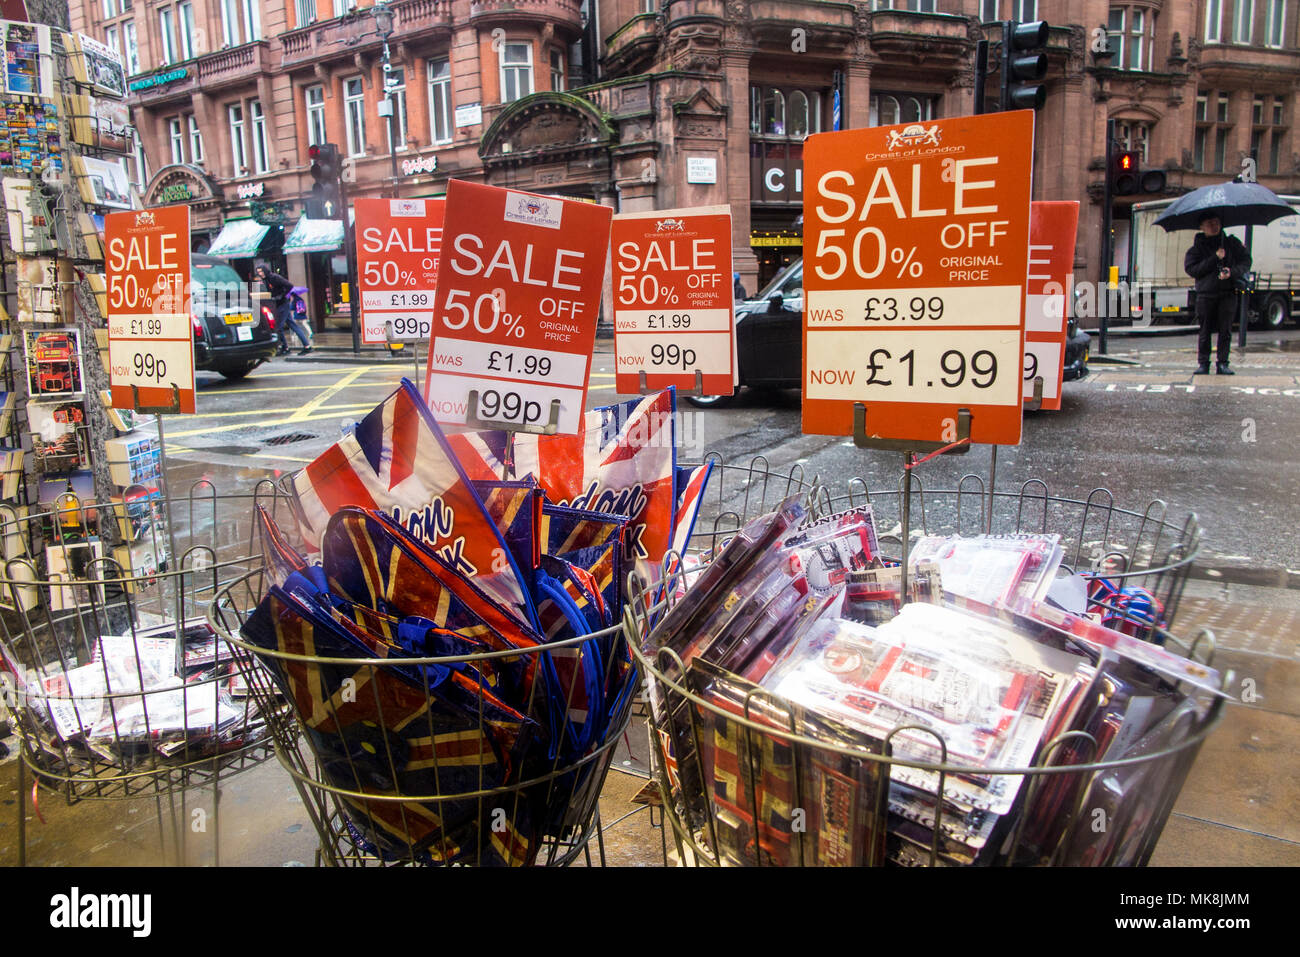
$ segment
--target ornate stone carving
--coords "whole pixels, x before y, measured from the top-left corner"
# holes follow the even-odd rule
[[[871,5],[867,2],[855,2],[854,7],[854,45],[855,53],[858,58],[865,58],[871,53],[870,39],[871,35]]]
[[[1193,167],[1194,158],[1192,149],[1184,148],[1181,154],[1181,168],[1185,170],[1191,170]]]
[[[728,0],[725,9],[726,18],[724,28],[724,38],[727,49],[732,49],[750,50],[753,46],[752,21],[750,3],[745,0]]]
[[[1067,63],[1067,75],[1075,74],[1080,72],[1086,67],[1087,43],[1087,32],[1081,24],[1072,24],[1069,41],[1069,51]]]
[[[515,149],[522,150],[578,144],[590,141],[593,133],[591,127],[576,114],[553,111],[545,111],[528,116],[523,122],[508,133],[509,140]]]

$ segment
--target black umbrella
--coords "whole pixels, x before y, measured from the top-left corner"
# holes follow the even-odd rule
[[[1154,222],[1168,231],[1198,228],[1201,217],[1207,212],[1217,212],[1224,227],[1258,225],[1262,226],[1282,217],[1296,215],[1296,210],[1266,187],[1257,183],[1228,182],[1199,188],[1176,199]]]

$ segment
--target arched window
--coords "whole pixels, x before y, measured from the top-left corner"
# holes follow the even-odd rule
[[[795,91],[790,94],[788,114],[789,123],[787,131],[790,136],[796,138],[803,138],[810,132],[809,125],[809,104],[807,96],[801,91]]]
[[[766,94],[764,102],[764,132],[769,134],[784,135],[786,131],[785,125],[786,121],[785,100],[784,96],[779,90],[769,89]]]

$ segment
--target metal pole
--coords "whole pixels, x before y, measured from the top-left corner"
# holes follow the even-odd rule
[[[360,354],[360,323],[358,311],[357,270],[354,235],[354,227],[349,216],[345,185],[340,176],[339,189],[341,211],[344,228],[344,246],[347,259],[347,267],[349,298],[349,308],[353,350],[354,354]]]
[[[1238,349],[1244,350],[1247,339],[1247,329],[1249,318],[1249,308],[1250,292],[1242,292],[1239,307]],[[1245,246],[1248,253],[1253,257],[1253,226],[1247,225],[1245,235]],[[1256,170],[1258,162],[1257,150],[1252,149],[1250,155]]]
[[[1002,48],[1000,56],[1001,64],[999,110],[1007,112],[1010,108],[1010,68],[1013,55],[1012,44],[1012,39],[1016,21],[1003,21],[1001,25],[1002,29]]]
[[[1115,119],[1108,119],[1106,124],[1105,165],[1103,180],[1101,247],[1099,290],[1108,281],[1112,255],[1111,246],[1112,212],[1111,177],[1113,146],[1115,131]],[[1101,310],[1099,332],[1099,354],[1107,355],[1107,343],[1109,302]],[[1101,298],[1099,294],[1094,301],[1101,303]]]
[[[398,188],[398,164],[396,154],[398,145],[396,139],[397,132],[396,125],[396,101],[390,86],[390,50],[387,35],[383,42],[383,72],[386,98],[389,106],[388,127],[390,143],[390,152],[392,183],[392,195],[396,199]]]
[[[973,114],[978,115],[984,114],[986,110],[985,99],[985,81],[987,77],[988,69],[989,44],[987,40],[982,39],[977,42],[975,54],[975,85]]]

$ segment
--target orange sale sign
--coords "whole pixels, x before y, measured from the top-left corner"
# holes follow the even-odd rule
[[[1043,379],[1042,409],[1060,410],[1067,321],[1066,294],[1074,259],[1079,210],[1078,201],[1036,202],[1031,203],[1030,252],[1026,292],[1026,324],[1023,395],[1026,400],[1033,397],[1035,377]]]
[[[728,205],[616,215],[613,220],[612,259],[615,304],[616,391],[627,395],[639,392],[644,372],[646,389],[696,388],[698,376],[705,395],[732,395],[734,387],[733,355],[734,327],[730,209]]]
[[[1022,425],[1021,378],[1033,139],[1033,112],[1021,111],[811,135],[805,142],[804,213],[804,371],[802,419],[805,434],[852,435],[855,403],[865,404],[867,437],[934,443],[954,441],[959,408],[970,410],[972,443],[1018,444]]]
[[[466,425],[486,422],[497,428],[545,428],[552,422],[552,403],[559,401],[557,432],[576,435],[581,429],[613,213],[608,207],[452,180],[447,192],[443,244],[424,394],[436,418],[444,424]],[[471,392],[476,393],[476,407],[471,408]]]
[[[107,284],[107,319],[109,338],[109,372],[113,407],[121,409],[168,409],[179,399],[179,412],[195,413],[194,343],[190,304],[190,209],[185,204],[151,209],[111,213],[105,217],[105,257]]]
[[[369,344],[387,343],[389,327],[392,340],[425,342],[431,334],[434,302],[443,231],[444,199],[388,199],[360,198],[354,201],[357,273],[361,295],[362,341]]]

